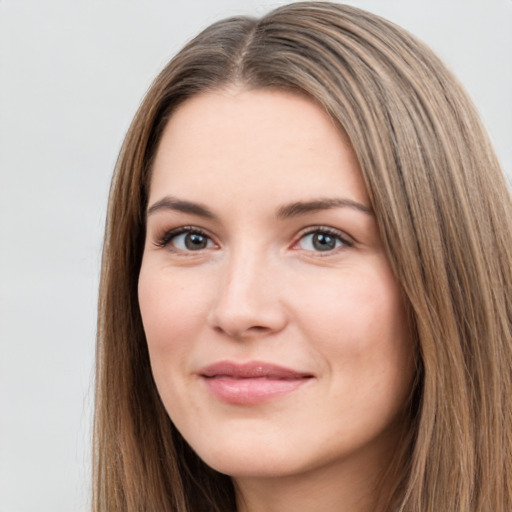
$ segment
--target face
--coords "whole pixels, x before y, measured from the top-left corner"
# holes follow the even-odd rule
[[[355,155],[342,132],[316,104],[297,95],[267,90],[231,90],[204,93],[186,101],[173,115],[164,132],[155,158],[147,214],[147,235],[139,281],[139,300],[155,382],[169,415],[186,440],[207,464],[236,478],[290,476],[340,467],[363,471],[384,461],[393,447],[413,377],[412,348],[401,295],[385,255]]]

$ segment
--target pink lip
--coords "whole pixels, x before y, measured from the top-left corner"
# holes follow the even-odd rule
[[[293,392],[313,378],[313,374],[298,371],[272,364],[256,361],[241,364],[228,361],[222,361],[206,367],[198,372],[211,393],[220,400],[231,404],[250,405],[266,402],[283,395]]]

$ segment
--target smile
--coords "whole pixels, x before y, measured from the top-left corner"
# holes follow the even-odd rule
[[[295,391],[315,377],[310,373],[301,372],[268,363],[258,362],[252,362],[241,364],[227,361],[223,361],[203,368],[199,374],[209,391],[218,399],[229,404],[248,405],[254,405],[266,402]]]

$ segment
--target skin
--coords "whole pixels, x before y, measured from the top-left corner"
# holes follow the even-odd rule
[[[170,417],[190,445],[208,465],[233,477],[240,511],[299,511],[335,512],[375,510],[376,488],[401,435],[403,409],[411,388],[414,371],[412,344],[401,293],[388,263],[355,155],[342,132],[318,106],[302,96],[276,91],[233,88],[197,95],[180,106],[167,125],[156,155],[150,189],[146,241],[139,281],[139,300],[155,381]],[[224,360],[239,362],[258,361],[270,362],[308,374],[311,378],[294,390],[258,404],[228,404],[213,394],[200,374],[203,367]],[[282,215],[288,205],[326,199],[342,199],[341,204],[309,210]],[[193,235],[173,232],[185,225],[198,232],[202,245],[186,245]],[[170,197],[206,208],[213,216],[194,208],[185,208],[165,199]],[[312,243],[323,228],[330,229],[327,247]]]

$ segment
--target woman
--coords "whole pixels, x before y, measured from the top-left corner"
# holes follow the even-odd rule
[[[510,398],[512,391],[512,204],[506,184],[478,117],[458,83],[429,50],[400,28],[353,7],[317,2],[284,6],[259,20],[235,18],[212,25],[184,48],[156,79],[137,113],[125,141],[113,180],[107,223],[100,298],[95,456],[95,510],[254,511],[258,510],[375,511],[509,511],[512,506],[512,409]]]

